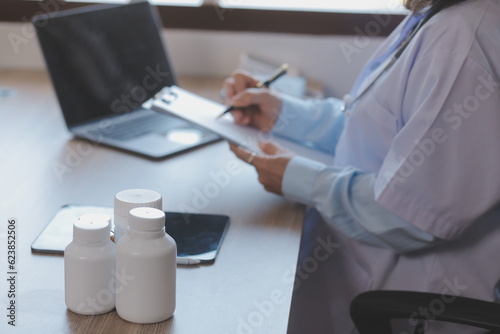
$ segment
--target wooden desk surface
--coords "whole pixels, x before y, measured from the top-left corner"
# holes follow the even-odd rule
[[[212,333],[223,334],[246,333],[285,333],[287,325],[304,208],[287,202],[278,196],[265,192],[256,179],[255,170],[242,163],[237,174],[230,177],[229,182],[216,184],[214,176],[225,171],[229,162],[236,160],[224,141],[210,145],[161,161],[152,161],[72,138],[67,131],[52,88],[46,74],[42,72],[0,71],[0,86],[14,87],[17,91],[14,97],[0,99],[0,150],[2,157],[0,168],[0,294],[0,333],[65,333]],[[133,324],[120,319],[115,311],[101,316],[81,316],[68,311],[64,303],[63,260],[61,256],[34,255],[29,246],[60,207],[67,203],[112,206],[114,193],[127,188],[146,188],[158,191],[164,198],[164,209],[172,211],[190,207],[200,212],[225,214],[231,216],[231,224],[215,264],[190,268],[178,268],[177,307],[173,318],[165,322],[148,325]],[[17,217],[17,245],[16,328],[7,325],[6,309],[8,285],[5,278],[8,272],[6,243],[7,219]],[[210,98],[215,98],[222,80],[185,78],[180,81],[183,87]]]

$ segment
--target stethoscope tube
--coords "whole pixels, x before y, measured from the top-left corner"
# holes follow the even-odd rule
[[[357,95],[353,97],[352,95],[346,94],[343,98],[344,105],[343,103],[342,111],[347,115],[349,115],[350,110],[354,103],[358,101],[379,79],[400,57],[418,32],[421,28],[427,21],[444,7],[441,6],[430,10],[428,14],[417,23],[408,34],[408,36],[403,40],[399,46],[389,58],[383,63],[379,66],[379,70],[375,72],[372,79],[366,84],[364,86]]]

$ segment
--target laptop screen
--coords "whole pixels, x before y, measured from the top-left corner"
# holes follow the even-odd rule
[[[41,15],[33,19],[46,62],[66,123],[70,127],[115,114],[124,114],[136,108],[160,91],[162,87],[174,84],[175,79],[169,65],[164,47],[161,40],[158,16],[148,2],[135,2],[127,5],[101,5],[85,7],[80,9],[60,12],[53,16]]]

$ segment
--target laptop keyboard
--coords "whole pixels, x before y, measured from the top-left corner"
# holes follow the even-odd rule
[[[165,132],[171,129],[185,125],[185,121],[171,117],[166,116],[159,113],[153,112],[136,118],[135,115],[127,115],[117,122],[114,122],[113,125],[108,128],[100,130],[95,130],[87,132],[87,133],[91,139],[93,135],[99,135],[116,140],[124,141],[142,136],[143,135],[151,133],[158,133]]]

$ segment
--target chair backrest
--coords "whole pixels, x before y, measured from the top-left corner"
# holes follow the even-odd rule
[[[429,320],[427,313],[417,312],[421,308],[432,304],[443,299],[443,294],[403,291],[382,291],[378,290],[363,293],[359,295],[352,301],[350,309],[351,317],[360,334],[370,334],[375,333],[379,334],[392,333],[390,321],[394,319],[403,319],[422,320]],[[494,333],[500,333],[500,304],[463,297],[451,296],[444,296],[449,301],[439,314],[433,314],[433,320],[462,324],[490,330]]]

